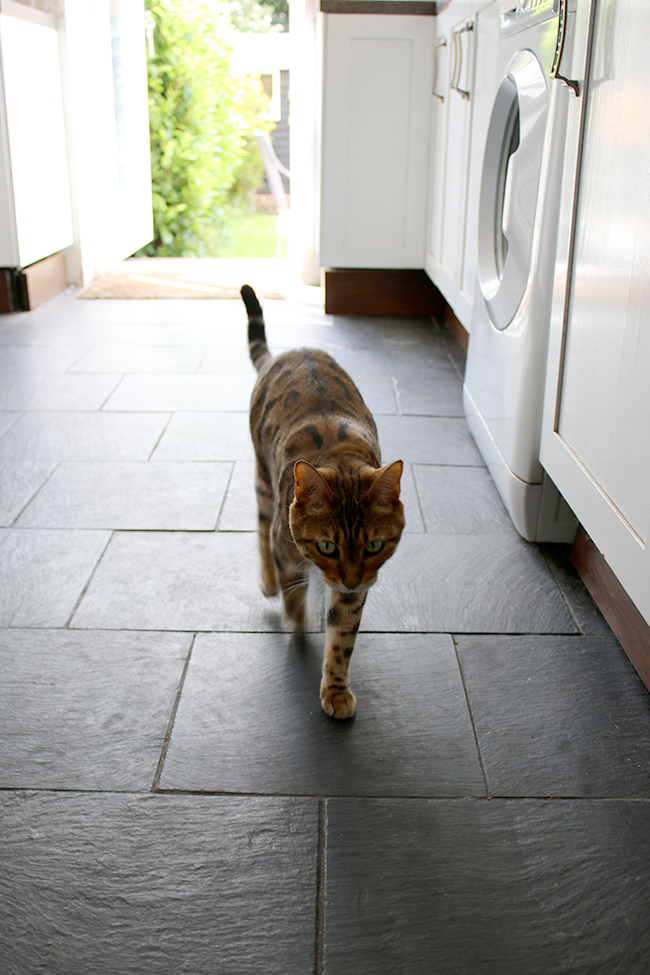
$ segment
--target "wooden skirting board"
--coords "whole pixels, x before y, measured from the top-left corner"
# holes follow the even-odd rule
[[[440,315],[444,314],[444,299],[423,270],[383,269],[347,269],[326,269],[324,273],[325,303],[325,312],[329,314],[374,316],[393,315],[415,316]]]
[[[650,627],[643,618],[600,552],[582,527],[579,527],[572,550],[571,559],[585,585],[646,686],[650,691]]]
[[[65,258],[63,252],[59,252],[24,268],[0,268],[0,313],[32,310],[66,289],[68,284]]]

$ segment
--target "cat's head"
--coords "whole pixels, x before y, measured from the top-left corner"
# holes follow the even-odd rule
[[[359,473],[342,474],[331,468],[316,468],[302,460],[294,465],[295,496],[289,512],[289,524],[294,541],[303,555],[319,567],[328,587],[341,592],[363,592],[375,583],[379,569],[395,550],[405,524],[403,505],[400,499],[400,481],[403,465],[401,460],[379,469],[364,466]]]

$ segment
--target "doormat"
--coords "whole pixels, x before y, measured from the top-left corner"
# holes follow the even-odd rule
[[[206,299],[240,299],[239,286],[216,283],[196,275],[147,275],[134,273],[127,275],[102,275],[80,291],[76,297],[83,299],[167,299],[171,298]],[[287,297],[283,294],[256,288],[256,292],[260,298],[282,300]]]

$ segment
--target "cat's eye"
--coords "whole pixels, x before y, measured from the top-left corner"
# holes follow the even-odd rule
[[[334,557],[338,554],[338,550],[336,546],[333,542],[329,541],[319,541],[316,545],[319,552],[323,555],[330,557]]]
[[[365,549],[365,553],[368,555],[373,555],[377,554],[382,550],[384,546],[384,541],[376,540],[368,543]]]

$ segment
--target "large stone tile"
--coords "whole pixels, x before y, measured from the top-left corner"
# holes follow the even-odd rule
[[[646,975],[650,953],[650,803],[579,801],[556,802],[332,799],[327,802],[323,975],[385,975],[388,971],[418,975],[482,975],[491,971],[500,975],[605,975]]]
[[[200,347],[177,347],[169,348],[157,346],[96,346],[84,355],[69,369],[69,373],[164,373],[168,374],[179,373],[195,373],[205,356],[206,350]]]
[[[114,536],[72,622],[72,627],[106,629],[253,631],[272,631],[281,629],[280,600],[267,601],[259,591],[257,541],[254,533],[117,532]]]
[[[247,797],[143,796],[44,793],[5,794],[2,800],[2,870],[0,874],[0,949],[4,975],[19,975],[40,970],[53,975],[124,973],[131,975],[169,975],[186,971],[196,975],[282,975],[314,971],[318,814],[316,800]]]
[[[168,422],[170,416],[162,414],[114,414],[94,412],[90,413],[31,413],[22,415],[0,438],[0,461],[25,460],[35,461],[50,460],[100,460],[108,461],[147,460]]]
[[[16,518],[52,472],[56,466],[54,462],[6,461],[0,467],[0,526],[5,527],[9,526]]]
[[[458,418],[411,416],[375,416],[377,424],[383,460],[402,459],[405,463],[422,464],[438,464],[472,466],[484,466],[483,461],[471,437],[465,420]]]
[[[65,347],[55,347],[22,345],[9,345],[3,343],[0,359],[0,372],[7,373],[62,373],[73,366],[78,359],[83,355],[87,348],[84,344]]]
[[[108,411],[160,411],[165,412],[186,411],[248,411],[255,378],[254,374],[240,375],[221,375],[197,374],[189,376],[176,374],[152,375],[133,375],[125,376],[103,408]]]
[[[155,461],[209,461],[216,460],[225,461],[254,460],[254,455],[249,426],[248,413],[180,413],[173,416],[152,456]]]
[[[0,412],[0,435],[10,428],[21,416],[21,412]]]
[[[420,535],[404,534],[392,558],[381,569],[378,582],[370,591],[362,620],[362,629],[369,631],[392,631],[514,633],[576,633],[577,628],[544,560],[535,547],[514,536],[500,535],[467,536],[453,535]]]
[[[395,388],[400,413],[406,415],[438,417],[450,417],[465,418],[462,396],[462,385],[456,374],[442,377],[435,374],[431,376],[401,378],[395,377]]]
[[[485,795],[485,786],[453,644],[449,636],[379,634],[360,636],[352,660],[352,684],[359,704],[353,721],[337,721],[326,716],[320,707],[319,692],[324,636],[298,641],[283,634],[199,634],[195,643],[160,783],[162,789],[289,794],[450,796]]]
[[[235,463],[233,472],[219,518],[218,527],[220,531],[253,532],[257,530],[258,524],[258,512],[254,484],[254,461],[240,461]]]
[[[192,637],[188,634],[83,632],[66,630],[0,630],[0,660],[4,677],[0,690],[0,785],[4,788],[22,788],[122,790],[151,789]]]
[[[54,627],[66,625],[81,594],[110,537],[110,532],[94,531],[34,530],[0,529],[0,626],[27,627]]]
[[[474,535],[499,533],[514,534],[515,530],[488,471],[477,467],[431,466],[413,465],[418,494],[427,529],[429,533]]]
[[[390,360],[386,353],[380,350],[337,349],[332,352],[333,357],[352,378],[372,413],[389,414],[397,412],[397,403]]]
[[[219,531],[256,531],[258,526],[257,507],[254,489],[254,461],[237,461],[218,522]],[[406,523],[405,532],[421,532],[425,530],[415,489],[411,467],[407,464],[404,469],[401,485],[401,496],[405,507]]]
[[[458,651],[491,792],[500,796],[637,797],[650,798],[650,696],[614,638],[517,636],[509,637],[466,636],[457,638]]]
[[[215,348],[209,348],[199,368],[198,373],[224,374],[255,375],[255,370],[249,357],[248,349],[244,346],[240,349],[235,349],[219,347]]]
[[[0,386],[0,409],[6,410],[53,411],[84,411],[100,409],[117,385],[120,379],[119,375],[86,376],[80,375],[43,373],[39,374],[17,373],[4,377]]]
[[[105,528],[109,529],[211,531],[215,527],[233,465],[225,463],[64,462],[17,521],[17,527],[78,528]]]

